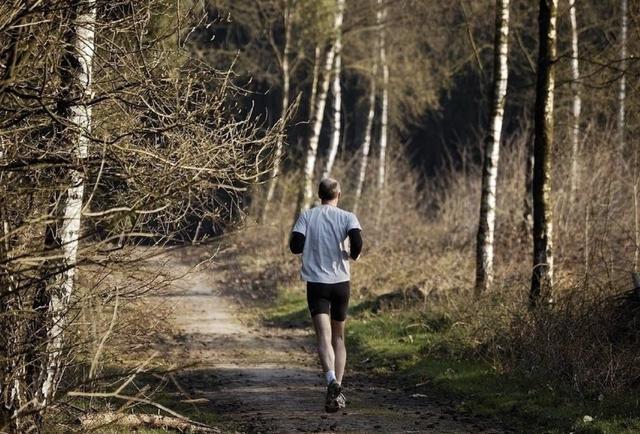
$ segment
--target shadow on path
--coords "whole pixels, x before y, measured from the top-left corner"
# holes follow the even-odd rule
[[[464,433],[497,432],[488,422],[470,417],[457,415],[452,407],[425,396],[412,397],[410,392],[389,387],[380,380],[358,373],[348,372],[344,384],[348,401],[347,410],[334,414],[326,414],[323,410],[325,388],[315,353],[313,338],[309,330],[297,328],[284,329],[272,327],[253,329],[241,324],[236,318],[230,301],[219,294],[217,289],[221,283],[220,272],[215,268],[207,270],[195,270],[184,275],[164,297],[174,308],[173,320],[181,333],[165,344],[167,353],[180,365],[193,365],[175,374],[177,382],[190,397],[199,414],[213,412],[222,423],[218,425],[226,432],[385,432]],[[184,394],[176,392],[174,400],[184,400]],[[177,272],[184,272],[179,268],[187,266],[176,265]]]

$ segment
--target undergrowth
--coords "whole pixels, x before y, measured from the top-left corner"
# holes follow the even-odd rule
[[[468,159],[460,168],[445,168],[434,179],[422,180],[400,159],[389,164],[387,184],[383,193],[366,188],[359,213],[365,246],[362,258],[352,268],[352,302],[349,340],[361,367],[422,383],[458,398],[461,405],[480,413],[497,415],[532,431],[633,432],[639,428],[637,390],[640,383],[639,304],[631,294],[629,272],[635,268],[635,214],[632,206],[633,184],[616,170],[621,157],[597,146],[610,138],[595,131],[586,143],[580,162],[582,175],[577,196],[570,197],[565,171],[567,162],[561,152],[556,157],[554,184],[555,256],[556,270],[553,303],[532,311],[527,304],[531,267],[531,240],[523,214],[525,188],[526,134],[508,143],[502,153],[498,191],[496,242],[496,278],[492,290],[477,298],[473,293],[475,240],[481,176],[477,164]],[[288,251],[287,243],[294,216],[296,177],[284,174],[265,224],[250,225],[235,241],[239,251],[263,261],[248,279],[267,277],[271,295],[265,305],[278,305],[267,321],[296,327],[309,324],[303,298],[303,283],[297,280],[298,263]],[[350,209],[352,188],[349,176],[353,163],[338,163],[334,176],[343,181],[343,208]],[[263,206],[256,191],[253,205],[256,215]],[[294,287],[299,295],[292,297],[288,289]],[[376,185],[371,177],[366,185]]]
[[[603,396],[578,398],[568,390],[531,373],[497,366],[492,359],[480,356],[468,328],[461,327],[446,314],[408,307],[373,313],[369,301],[362,301],[351,307],[347,330],[347,341],[349,352],[348,371],[361,370],[400,384],[408,393],[428,399],[453,398],[457,411],[493,418],[496,422],[517,432],[548,433],[633,433],[640,431],[639,402],[624,392]],[[310,322],[303,291],[297,286],[283,287],[277,299],[272,300],[271,307],[261,311],[265,324],[281,327],[310,327]],[[348,388],[348,374],[344,385]]]

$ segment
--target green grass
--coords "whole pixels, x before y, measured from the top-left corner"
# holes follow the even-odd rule
[[[478,357],[471,350],[471,340],[466,329],[456,325],[445,315],[407,310],[374,314],[370,309],[371,303],[366,301],[351,308],[351,315],[347,328],[347,338],[352,366],[398,381],[409,387],[419,385],[413,393],[424,393],[453,399],[461,412],[468,412],[496,419],[519,432],[580,433],[640,433],[640,406],[635,396],[610,396],[599,399],[579,399],[539,378],[532,378],[520,373],[505,373]],[[305,326],[309,324],[306,302],[300,290],[284,291],[272,307],[264,313],[266,322],[286,326]],[[594,421],[583,421],[588,414]]]

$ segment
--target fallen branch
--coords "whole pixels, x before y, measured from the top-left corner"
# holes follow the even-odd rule
[[[221,433],[219,429],[211,427],[188,420],[180,418],[150,414],[126,414],[111,412],[103,412],[84,415],[80,417],[80,422],[83,428],[87,430],[94,430],[109,425],[116,425],[131,429],[144,427],[148,428],[171,429],[181,432],[198,433]]]

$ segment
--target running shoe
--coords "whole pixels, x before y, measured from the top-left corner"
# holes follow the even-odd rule
[[[328,385],[325,403],[325,411],[329,413],[337,412],[341,408],[339,403],[338,398],[342,395],[342,401],[344,405],[344,395],[341,394],[342,390],[341,385],[334,380]]]

